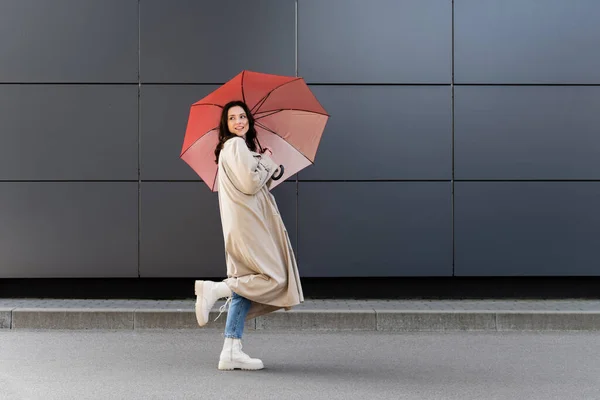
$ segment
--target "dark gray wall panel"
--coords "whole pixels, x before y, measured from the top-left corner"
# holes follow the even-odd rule
[[[596,0],[543,0],[454,0],[455,16],[455,82],[460,83],[600,83],[600,53],[597,48],[600,41],[600,3]]]
[[[499,86],[463,87],[455,87],[455,178],[460,179],[600,179],[600,87],[543,87],[521,86],[503,87]]]
[[[138,0],[55,0],[51,1],[39,0],[3,0],[0,5],[0,82],[137,82],[138,60]]]
[[[137,85],[0,85],[0,129],[4,142],[0,149],[0,180],[44,180],[48,179],[73,180],[95,179],[100,180],[137,179],[138,148]]]
[[[216,193],[211,193],[204,183],[200,182],[142,182],[140,277],[226,277],[226,270],[222,230]],[[275,188],[273,192],[294,246],[296,242],[296,184],[286,182]]]
[[[451,89],[445,86],[312,86],[311,88],[321,103],[331,115],[321,141],[314,165],[299,174],[300,179],[336,180],[397,179],[451,179]]]
[[[144,82],[215,83],[225,82],[244,69],[276,74],[295,75],[295,0],[259,0],[248,2],[233,0],[196,1],[192,0],[144,0],[140,3],[141,43],[141,77]]]
[[[301,277],[399,276],[450,276],[452,270],[451,184],[442,182],[299,182],[299,223],[299,264]]]
[[[455,182],[455,272],[457,276],[531,276],[600,275],[600,214],[597,209],[600,202],[600,182]]]
[[[145,180],[200,180],[199,176],[184,161],[179,158],[186,130],[191,105],[204,97],[217,88],[217,86],[211,85],[163,86],[143,85],[141,89],[141,177]]]
[[[451,83],[452,10],[450,0],[326,0],[298,0],[298,73],[309,82],[333,83]]]
[[[67,278],[86,277],[137,277],[137,183],[119,182],[0,182],[0,278],[38,278],[56,277]]]

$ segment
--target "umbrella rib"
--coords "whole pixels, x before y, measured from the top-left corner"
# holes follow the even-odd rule
[[[251,113],[255,114],[254,113],[254,110],[258,111],[263,104],[265,103],[269,96],[270,96],[271,92],[269,92],[255,105],[251,111]]]
[[[242,73],[241,81],[241,85],[242,99],[244,103],[246,103],[245,96],[244,83],[245,71],[246,73],[245,69]]]
[[[215,106],[221,108],[223,108],[224,107],[218,104],[210,103],[195,103],[197,104],[193,104],[192,107],[199,106]]]
[[[294,79],[287,82],[285,82],[278,86],[270,90],[265,97],[258,102],[253,108],[253,110],[256,109],[258,110],[270,95],[271,93],[285,85],[302,79],[301,77],[298,77]]]
[[[326,113],[322,113],[310,110],[307,110],[295,108],[284,108],[286,109],[281,109],[275,110],[265,111],[265,113],[271,113],[269,114],[263,115],[256,117],[255,116],[255,120],[258,120],[275,114],[280,112],[287,111],[298,111],[316,114],[325,116],[330,117],[330,115]]]
[[[290,81],[284,83],[271,90],[268,94],[269,95],[283,86],[303,79],[302,77],[297,77],[297,78]],[[324,108],[317,98],[315,96],[315,100],[319,106],[324,109]],[[318,113],[320,114],[329,116],[328,114]],[[306,85],[306,82],[305,83]],[[309,90],[310,92],[310,89]],[[314,94],[313,95],[314,97]],[[263,103],[264,105],[264,102]],[[262,107],[262,104],[261,105]],[[258,109],[257,110],[258,112]]]
[[[219,168],[217,163],[217,172],[215,174],[214,181],[213,179],[213,184],[211,188],[211,191],[214,191],[215,186],[218,175]]]
[[[264,112],[269,114],[262,115],[257,117],[256,115],[255,117],[255,121],[256,121],[260,119],[268,117],[281,112],[284,110],[271,110],[273,111]]]
[[[288,141],[286,140],[280,135],[274,131],[270,129],[264,125],[260,123],[256,122],[256,126],[257,125],[262,128],[269,132],[270,132],[279,137],[283,139],[284,141],[305,158],[312,164],[314,164],[314,161],[309,158],[292,144]]]
[[[187,151],[193,147],[193,145],[203,138],[208,134],[213,131],[217,131],[218,129],[218,127],[216,127],[209,130],[201,136],[194,141],[194,142],[190,144],[186,150],[180,154],[180,157],[182,157]]]

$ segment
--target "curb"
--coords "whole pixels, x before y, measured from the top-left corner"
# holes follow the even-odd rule
[[[260,331],[296,330],[303,331],[373,331],[396,332],[429,332],[478,331],[489,332],[512,331],[600,331],[600,311],[545,311],[449,310],[396,310],[359,309],[355,310],[305,310],[279,311],[256,318],[247,322],[246,329]],[[172,329],[224,329],[227,313],[223,313],[215,323],[218,311],[211,311],[209,324],[203,328],[198,327],[193,310],[185,309],[95,308],[0,308],[0,329],[42,329],[79,330],[96,329],[119,330]]]
[[[0,308],[0,329],[10,329],[11,327],[12,315],[13,308]]]

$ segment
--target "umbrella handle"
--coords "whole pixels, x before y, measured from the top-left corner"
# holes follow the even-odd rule
[[[278,176],[273,175],[272,178],[274,181],[278,180],[282,177],[284,173],[284,169],[283,165],[280,165],[279,168],[280,172]]]

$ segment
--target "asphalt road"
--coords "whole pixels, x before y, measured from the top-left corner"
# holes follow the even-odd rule
[[[245,337],[244,350],[252,356],[262,358],[266,368],[261,371],[218,372],[216,365],[222,342],[221,332],[214,330],[160,331],[0,331],[0,400],[173,399],[280,399],[284,400],[307,399],[347,400],[352,399],[504,399],[551,400],[600,399],[600,333],[438,333],[400,334],[375,332],[361,333],[275,333],[251,332]]]

